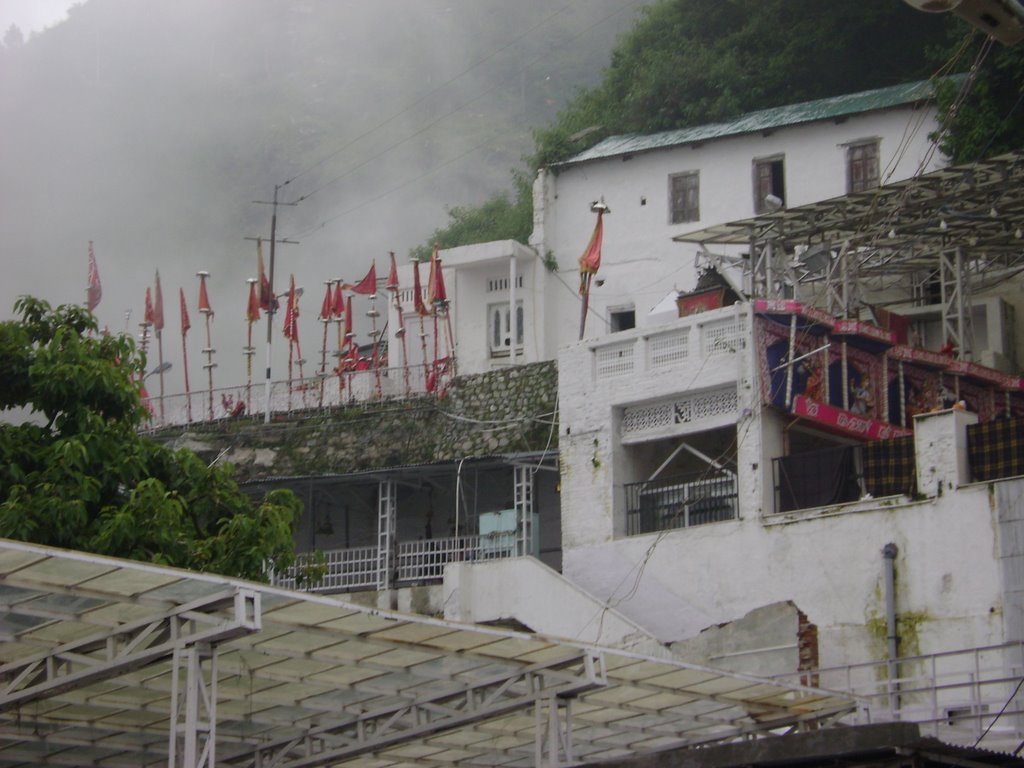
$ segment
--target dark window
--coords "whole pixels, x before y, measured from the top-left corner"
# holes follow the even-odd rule
[[[635,328],[635,309],[624,309],[622,310],[614,310],[609,313],[610,332],[616,332],[628,330]]]
[[[879,164],[879,145],[877,140],[850,145],[847,149],[847,174],[848,182],[847,189],[848,193],[861,192],[876,188],[879,184],[880,175]]]
[[[670,177],[671,200],[671,224],[699,221],[700,216],[699,205],[699,172],[688,172],[674,175]]]
[[[759,214],[774,210],[777,206],[769,205],[767,201],[769,196],[777,198],[781,205],[785,206],[784,163],[782,157],[773,159],[757,160],[754,164],[754,207],[755,213]]]

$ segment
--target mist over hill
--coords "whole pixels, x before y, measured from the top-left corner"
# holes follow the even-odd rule
[[[177,291],[184,286],[193,316],[189,352],[198,363],[197,270],[210,270],[218,385],[237,384],[243,377],[245,278],[255,275],[255,246],[244,237],[269,236],[270,207],[252,202],[271,200],[274,184],[283,184],[281,200],[300,204],[280,209],[278,234],[301,242],[278,248],[277,289],[284,290],[290,271],[306,290],[301,324],[305,357],[317,360],[319,325],[315,320],[325,278],[359,279],[375,257],[380,271],[392,249],[403,262],[409,249],[445,220],[445,207],[477,203],[510,184],[509,171],[531,147],[531,129],[549,122],[578,89],[597,83],[617,35],[631,26],[643,1],[583,0],[556,5],[544,0],[378,0],[373,1],[185,0],[141,3],[136,0],[89,0],[71,9],[68,20],[0,53],[0,232],[6,276],[0,288],[0,312],[9,317],[15,297],[29,292],[56,304],[84,300],[88,241],[93,241],[103,283],[99,322],[114,331],[137,331],[146,287],[160,268],[170,347],[179,349]],[[275,379],[287,350],[275,330]],[[168,379],[168,392],[182,390],[179,363]]]

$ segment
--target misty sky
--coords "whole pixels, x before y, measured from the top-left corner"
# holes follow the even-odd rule
[[[190,378],[199,380],[204,333],[196,308],[199,270],[209,270],[217,387],[244,383],[246,278],[256,276],[255,245],[245,238],[270,235],[270,209],[252,201],[271,199],[274,185],[289,181],[281,200],[303,202],[281,210],[278,235],[302,241],[278,250],[276,289],[285,290],[290,272],[305,289],[300,328],[308,375],[319,357],[321,325],[316,319],[326,278],[360,279],[373,261],[384,277],[390,250],[405,264],[409,251],[446,223],[448,207],[477,204],[510,186],[510,171],[532,147],[530,128],[551,121],[578,88],[596,83],[617,35],[626,29],[647,0],[222,0],[91,0],[75,4],[53,0],[0,0],[0,30],[18,23],[28,41],[17,50],[0,50],[0,200],[0,232],[6,278],[0,282],[0,317],[9,317],[16,296],[29,293],[57,304],[84,301],[88,241],[94,241],[104,295],[96,314],[102,328],[137,333],[144,297],[159,267],[165,302],[165,357],[175,366],[167,380],[167,394],[183,390],[177,290],[184,287],[191,312]],[[284,378],[287,351],[278,316],[274,333],[274,379]],[[266,362],[262,348],[255,361],[258,379]],[[71,5],[67,20],[52,26]],[[262,322],[253,336],[266,338]]]
[[[32,33],[41,31],[65,19],[68,8],[79,0],[0,0],[0,34],[6,32],[12,24],[18,26],[26,38]]]

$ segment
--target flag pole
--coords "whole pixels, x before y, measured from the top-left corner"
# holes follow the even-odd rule
[[[326,290],[326,294],[319,318],[323,325],[321,361],[321,366],[319,374],[320,383],[319,388],[319,408],[323,409],[326,373],[327,354],[328,328],[331,321],[333,303],[332,290],[333,280],[325,280]]]
[[[376,290],[370,297],[371,305],[366,315],[371,318],[372,356],[372,363],[375,375],[375,392],[378,399],[382,397],[382,386],[379,362],[379,336],[380,332],[377,328],[377,319],[380,314],[376,307]]]
[[[405,395],[409,397],[411,393],[406,333],[397,274],[397,268],[394,251],[390,252],[391,268],[387,289],[392,292],[394,305],[397,315],[398,327],[394,335],[401,340],[403,357],[403,368]]]
[[[182,326],[182,343],[184,374],[184,380],[187,408],[187,418],[189,423],[193,421],[192,406],[189,379],[189,373],[187,349],[186,336],[190,326],[187,314],[187,307],[183,288],[179,288]]]
[[[584,339],[586,321],[589,305],[589,300],[592,277],[598,270],[600,266],[603,235],[603,215],[611,213],[610,207],[606,205],[603,198],[598,201],[594,201],[591,205],[591,211],[597,213],[597,222],[593,233],[587,247],[579,261],[581,277],[580,291],[582,299],[579,338],[580,342]]]
[[[199,312],[204,315],[206,332],[206,347],[202,350],[208,361],[202,366],[207,369],[208,381],[208,420],[212,422],[214,418],[213,383],[213,368],[217,366],[212,359],[215,351],[212,347],[211,327],[212,309],[209,304],[206,286],[206,279],[211,274],[207,271],[200,271],[195,274],[200,278],[200,293]]]
[[[257,353],[252,340],[253,327],[255,320],[252,314],[252,302],[251,298],[255,290],[255,286],[258,281],[258,278],[247,278],[246,281],[249,286],[250,298],[247,308],[247,343],[243,351],[246,361],[247,376],[246,393],[246,405],[252,411],[252,382],[253,356]]]

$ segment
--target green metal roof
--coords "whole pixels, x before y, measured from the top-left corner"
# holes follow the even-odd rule
[[[934,94],[934,85],[930,80],[911,83],[832,97],[791,105],[766,109],[746,114],[731,121],[697,126],[652,134],[628,134],[609,137],[589,149],[555,165],[561,167],[602,159],[751,133],[816,121],[834,119],[850,115],[886,109],[932,99]]]

